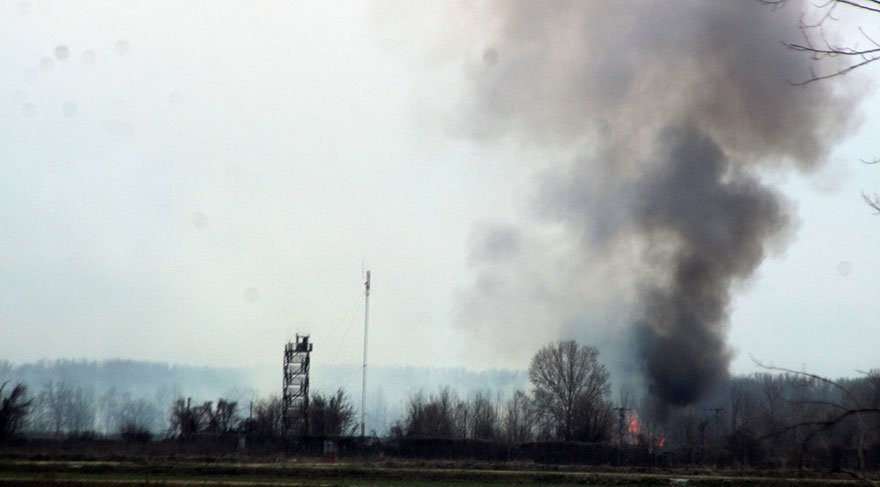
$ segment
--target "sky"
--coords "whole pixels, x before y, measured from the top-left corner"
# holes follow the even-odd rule
[[[140,2],[0,0],[0,279],[0,357],[17,363],[49,358],[124,358],[201,365],[270,367],[280,363],[282,346],[297,333],[312,334],[314,362],[360,363],[363,344],[363,271],[371,270],[369,359],[371,363],[525,369],[536,349],[553,340],[573,338],[596,345],[615,364],[627,360],[630,300],[591,299],[605,272],[615,273],[615,260],[594,269],[583,261],[562,270],[575,274],[557,282],[558,264],[575,251],[562,222],[537,223],[535,189],[591,140],[557,143],[557,134],[522,137],[523,130],[484,122],[509,108],[488,105],[473,77],[496,66],[495,77],[519,76],[506,62],[513,47],[494,38],[493,10],[476,4],[356,2]],[[876,345],[880,337],[880,261],[874,252],[880,239],[880,217],[862,202],[862,193],[880,192],[880,168],[859,162],[880,155],[875,136],[880,128],[880,102],[874,86],[880,71],[871,66],[833,85],[855,99],[845,134],[828,135],[828,153],[807,171],[766,165],[752,171],[765,184],[782,193],[792,223],[784,241],[772,247],[753,272],[733,281],[727,321],[722,324],[735,374],[759,370],[754,360],[839,377],[878,367]],[[516,233],[496,232],[512,222],[526,235],[529,273],[512,266],[497,276],[503,284],[533,282],[541,297],[512,293],[492,305],[492,326],[475,326],[473,309],[482,307],[487,245],[502,253]],[[571,284],[582,274],[588,283],[572,295]],[[538,43],[534,52],[557,52]]]

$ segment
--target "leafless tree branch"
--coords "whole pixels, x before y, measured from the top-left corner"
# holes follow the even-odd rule
[[[806,420],[787,425],[763,435],[759,439],[764,440],[782,435],[789,432],[807,430],[807,434],[804,437],[801,445],[804,451],[817,435],[843,422],[848,418],[869,415],[880,414],[880,407],[863,405],[853,392],[848,388],[836,381],[816,374],[780,367],[766,365],[752,358],[756,364],[765,369],[808,378],[828,385],[840,391],[850,404],[843,404],[831,401],[817,400],[792,401],[806,405],[816,405],[838,410],[839,413],[827,416],[825,420]],[[839,471],[848,475],[869,485],[876,486],[877,482],[861,475],[857,472],[840,468]],[[876,208],[880,211],[880,203],[868,201],[871,205],[877,204]],[[872,376],[867,373],[865,375]]]
[[[878,214],[880,214],[880,195],[876,194],[870,195],[863,193],[862,192],[862,196],[867,205],[873,209]]]
[[[863,39],[869,43],[870,47],[860,48],[855,45],[847,46],[840,46],[830,42],[824,27],[830,22],[840,20],[835,15],[837,8],[849,8],[871,13],[880,14],[880,1],[874,0],[829,0],[813,5],[821,13],[816,20],[810,22],[803,16],[799,26],[803,36],[803,42],[784,42],[784,45],[793,50],[807,54],[815,64],[829,58],[853,59],[839,67],[832,67],[831,71],[823,73],[815,71],[814,67],[810,67],[810,75],[803,80],[791,81],[794,86],[802,86],[819,81],[842,76],[852,71],[873,63],[880,58],[880,44],[860,26],[857,29]],[[785,4],[787,0],[759,0],[763,3],[778,8]]]
[[[760,367],[767,370],[781,372],[808,378],[827,384],[839,390],[855,404],[859,404],[857,398],[853,395],[851,391],[834,380],[815,374],[803,371],[799,371],[782,367],[767,365],[754,358],[751,359]]]

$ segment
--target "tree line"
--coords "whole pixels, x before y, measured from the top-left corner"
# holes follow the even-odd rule
[[[20,383],[10,386],[9,382],[3,383],[0,389],[0,443],[20,436],[65,438],[74,437],[95,437],[100,430],[106,436],[146,440],[159,437],[189,440],[204,436],[247,434],[268,438],[280,438],[282,408],[281,397],[274,396],[251,403],[244,409],[238,401],[222,398],[215,401],[192,402],[191,398],[176,398],[165,413],[155,402],[142,398],[132,398],[128,393],[118,396],[111,390],[97,398],[87,388],[62,381],[45,383],[36,395],[30,395],[27,385]],[[342,436],[354,434],[355,425],[355,409],[346,392],[340,389],[333,394],[313,393],[311,397],[307,436]]]
[[[658,456],[674,456],[677,462],[696,464],[730,464],[764,466],[798,466],[817,462],[855,469],[880,468],[880,372],[874,370],[861,377],[833,381],[801,372],[780,370],[730,378],[699,403],[684,408],[668,409],[623,387],[613,393],[608,373],[595,348],[566,340],[542,347],[532,358],[528,371],[531,389],[502,394],[483,388],[464,395],[448,387],[412,393],[402,406],[400,414],[378,434],[390,439],[480,440],[510,447],[538,442],[572,442],[609,445],[621,449],[640,449]],[[47,382],[32,395],[24,384],[5,384],[0,390],[0,441],[18,435],[80,435],[98,431],[127,438],[149,439],[158,436],[183,440],[230,435],[269,439],[281,437],[281,399],[275,396],[244,404],[228,398],[197,402],[178,396],[164,407],[152,401],[109,390],[97,396],[87,388],[62,381]],[[345,390],[339,389],[330,394],[315,393],[311,395],[307,436],[342,437],[356,434],[357,411]]]

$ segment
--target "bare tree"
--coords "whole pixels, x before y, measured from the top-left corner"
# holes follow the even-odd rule
[[[461,402],[458,397],[446,386],[436,394],[426,398],[424,392],[419,392],[412,396],[407,403],[403,418],[392,427],[392,436],[398,436],[432,438],[454,438],[460,436],[461,431],[461,412],[458,406]]]
[[[553,343],[541,348],[532,359],[529,370],[529,377],[534,387],[534,397],[539,414],[549,416],[555,426],[556,436],[563,440],[601,441],[609,437],[611,426],[610,406],[606,400],[610,392],[609,375],[604,365],[598,361],[598,351],[595,347],[580,345],[573,340]]]
[[[177,398],[172,405],[169,418],[170,426],[170,434],[182,440],[191,439],[195,437],[204,427],[208,413],[211,409],[211,401],[207,402],[200,406],[192,406],[190,399]]]
[[[53,432],[56,436],[64,434],[76,434],[94,430],[95,420],[96,413],[94,395],[91,389],[81,386],[76,386],[65,380],[46,382],[37,396],[35,405],[38,413],[37,423],[43,432]]]
[[[149,433],[154,431],[161,417],[161,413],[157,406],[152,402],[143,398],[133,399],[126,397],[124,402],[120,405],[117,419],[120,432],[127,432],[138,437],[145,437]]]
[[[756,430],[758,417],[757,412],[758,406],[755,398],[751,392],[749,386],[752,380],[745,378],[736,378],[731,381],[729,389],[728,422],[729,433],[726,446],[735,461],[742,465],[750,465],[761,459],[762,453],[759,447]]]
[[[73,434],[78,434],[93,431],[95,423],[95,407],[94,394],[92,390],[83,386],[73,388],[65,405],[68,418],[68,424],[69,432]]]
[[[120,424],[121,396],[116,386],[112,386],[107,389],[96,400],[96,430],[102,433],[107,434],[119,431]]]
[[[261,438],[268,438],[280,436],[281,432],[282,416],[282,404],[281,399],[277,396],[273,396],[269,398],[258,402],[254,406],[253,418],[248,421],[248,429]]]
[[[499,430],[499,420],[497,411],[491,399],[491,393],[488,391],[477,391],[470,401],[471,425],[469,437],[477,439],[490,440],[497,438]]]
[[[348,395],[340,388],[332,395],[327,396],[317,393],[312,396],[309,413],[309,426],[311,435],[320,436],[329,436],[352,435],[357,427],[355,420],[355,409]]]
[[[237,402],[219,398],[215,406],[212,401],[205,401],[200,405],[192,406],[190,399],[179,398],[172,405],[169,419],[170,423],[170,433],[180,439],[190,439],[201,433],[206,433],[223,435],[236,431],[240,423],[240,419],[237,414],[238,408]]]
[[[238,405],[236,401],[230,401],[220,397],[212,410],[210,402],[204,403],[208,406],[205,411],[206,422],[205,427],[206,432],[221,434],[227,434],[233,432],[237,427],[239,423],[239,419],[237,413],[238,409]]]
[[[22,428],[25,419],[28,413],[32,401],[27,399],[27,389],[25,385],[21,383],[16,384],[4,398],[4,390],[8,384],[8,381],[0,385],[0,418],[0,443],[15,437]]]
[[[65,381],[47,381],[43,386],[37,398],[39,407],[42,426],[43,431],[52,432],[57,436],[68,430],[68,419],[65,406],[69,396],[73,394],[72,385]]]
[[[531,400],[525,392],[518,390],[513,393],[504,406],[504,412],[502,422],[503,437],[506,441],[510,445],[528,442],[533,440],[534,436],[534,422],[535,410]]]

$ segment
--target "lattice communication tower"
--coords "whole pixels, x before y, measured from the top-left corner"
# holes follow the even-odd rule
[[[309,341],[309,336],[297,334],[295,342],[289,342],[285,345],[284,352],[282,404],[282,430],[285,437],[301,436],[308,434],[309,391],[309,378],[310,356],[313,346]]]

